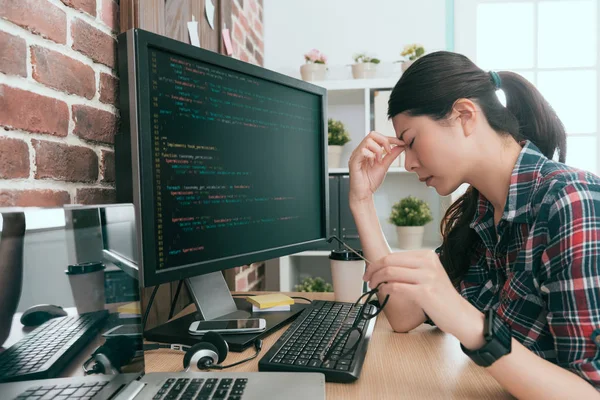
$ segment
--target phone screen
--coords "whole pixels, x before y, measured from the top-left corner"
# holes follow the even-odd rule
[[[200,321],[199,322],[197,330],[217,330],[240,329],[255,329],[259,328],[259,319],[242,319],[238,320],[222,320]]]

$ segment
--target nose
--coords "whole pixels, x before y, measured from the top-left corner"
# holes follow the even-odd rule
[[[405,169],[410,172],[411,172],[420,165],[418,161],[417,158],[412,151],[408,150],[409,151],[405,151]]]

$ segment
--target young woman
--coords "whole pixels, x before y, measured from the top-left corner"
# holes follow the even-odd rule
[[[516,397],[536,399],[564,398],[585,399],[600,398],[600,214],[600,177],[565,165],[566,145],[565,130],[555,112],[532,84],[513,72],[484,72],[463,55],[447,52],[436,52],[420,58],[404,73],[391,94],[388,113],[398,137],[387,137],[372,131],[355,149],[350,160],[350,203],[366,258],[375,262],[368,267],[364,278],[372,288],[381,283],[379,297],[391,295],[384,311],[395,332],[406,332],[428,321],[458,338],[464,351]],[[470,187],[449,209],[442,222],[443,243],[435,252],[426,250],[392,253],[381,231],[373,202],[373,194],[381,184],[391,162],[405,151],[405,168],[444,197],[466,182]],[[496,93],[501,88],[506,95],[506,107],[501,104]]]

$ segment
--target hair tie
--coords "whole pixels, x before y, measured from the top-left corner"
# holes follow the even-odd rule
[[[501,79],[498,73],[494,71],[490,71],[489,73],[491,77],[491,79],[494,85],[496,90],[499,90],[501,87]]]

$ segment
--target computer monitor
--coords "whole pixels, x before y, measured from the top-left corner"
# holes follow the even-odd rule
[[[119,35],[119,56],[122,126],[115,143],[117,198],[119,202],[133,202],[138,226],[140,257],[140,282],[144,287],[185,279],[198,308],[205,319],[246,316],[237,310],[223,277],[218,271],[299,252],[324,243],[329,229],[327,151],[326,89],[244,62],[145,31],[135,29]]]

